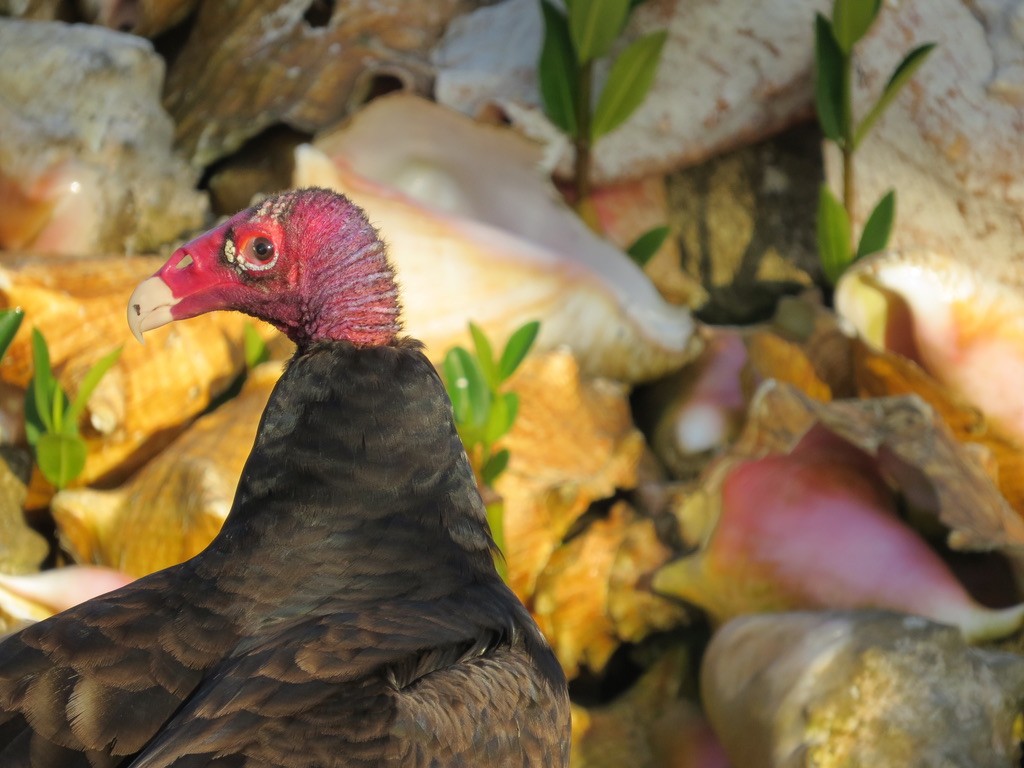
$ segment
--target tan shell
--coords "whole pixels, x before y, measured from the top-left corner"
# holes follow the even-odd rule
[[[204,166],[240,147],[245,141],[273,125],[283,123],[304,132],[313,132],[340,120],[372,90],[374,76],[383,75],[399,80],[403,86],[427,91],[430,77],[426,53],[452,17],[469,6],[468,0],[434,0],[422,3],[405,0],[347,0],[343,3],[324,3],[330,18],[316,18],[311,0],[240,0],[236,2],[202,3],[185,47],[169,69],[164,100],[177,125],[177,144],[196,166]]]
[[[394,95],[375,100],[342,129],[296,151],[295,186],[322,185],[345,193],[365,209],[386,242],[402,288],[404,320],[408,332],[426,343],[430,358],[438,362],[452,345],[468,343],[467,319],[476,321],[493,338],[506,338],[525,321],[541,320],[537,351],[569,345],[588,374],[632,382],[652,379],[682,365],[695,354],[699,345],[688,310],[667,304],[641,270],[621,250],[594,234],[562,200],[548,178],[537,169],[541,150],[510,130],[481,124],[413,95]]]
[[[51,364],[68,394],[73,398],[80,380],[98,359],[119,345],[124,345],[121,357],[91,396],[82,428],[89,447],[88,461],[78,484],[89,484],[99,479],[122,477],[169,442],[177,432],[233,381],[243,368],[243,330],[251,320],[237,313],[213,313],[152,331],[143,346],[132,339],[125,320],[126,302],[134,286],[161,266],[162,259],[146,257],[106,257],[83,259],[41,256],[5,256],[0,264],[0,307],[22,307],[27,317],[0,365],[0,379],[20,387],[26,386],[32,374],[31,327],[39,327],[48,342]]]
[[[494,488],[505,500],[505,535],[510,584],[525,601],[534,593],[535,580],[574,523],[594,501],[612,496],[617,489],[634,487],[645,441],[633,425],[623,387],[604,380],[583,381],[576,360],[565,350],[528,358],[508,383],[509,390],[518,393],[520,405],[516,422],[501,444],[511,452],[508,468],[497,480]]]
[[[639,518],[624,501],[613,506],[607,518],[595,522],[556,551],[539,577],[532,603],[533,612],[569,678],[575,677],[582,665],[594,672],[601,672],[612,654],[623,641],[639,641],[652,632],[678,626],[684,622],[687,614],[680,606],[650,593],[640,584],[672,556],[672,552],[658,541],[652,520]]]
[[[137,577],[183,561],[201,551],[219,530],[231,506],[239,476],[253,444],[258,424],[272,389],[281,372],[281,364],[267,363],[252,371],[240,395],[193,424],[183,434],[120,488],[112,490],[75,489],[57,492],[51,506],[62,545],[80,563],[107,565]]]

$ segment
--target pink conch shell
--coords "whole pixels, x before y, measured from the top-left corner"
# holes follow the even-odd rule
[[[481,124],[424,100],[406,94],[376,99],[340,131],[296,151],[295,186],[319,185],[337,189],[365,208],[387,243],[403,289],[404,319],[408,332],[426,342],[431,358],[438,361],[453,344],[467,342],[467,319],[475,320],[494,338],[507,338],[520,324],[536,318],[542,321],[537,350],[571,346],[585,373],[633,382],[654,378],[685,363],[697,351],[692,320],[687,310],[667,304],[640,269],[624,253],[589,230],[561,200],[549,180],[539,172],[540,149],[506,129]]]
[[[18,621],[39,620],[132,582],[132,577],[110,568],[95,566],[69,566],[26,575],[14,575],[0,574],[0,613],[8,620]]]
[[[812,428],[790,453],[742,462],[730,469],[721,486],[721,517],[701,551],[667,566],[654,577],[655,590],[685,598],[707,609],[717,623],[745,613],[799,609],[852,609],[873,607],[912,613],[957,626],[971,639],[998,636],[1014,631],[1024,620],[1024,605],[1004,610],[986,609],[974,601],[932,549],[896,516],[893,497],[872,457],[820,425]]]
[[[860,261],[842,277],[835,291],[836,312],[848,319],[871,344],[900,353],[918,363],[937,380],[985,412],[1001,428],[1024,443],[1024,305],[1024,275],[1015,270],[993,267],[992,273],[985,273],[943,254],[932,251],[888,252]]]

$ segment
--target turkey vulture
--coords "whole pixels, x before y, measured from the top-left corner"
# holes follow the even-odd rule
[[[565,676],[527,611],[497,575],[485,513],[440,380],[416,341],[400,337],[398,293],[383,244],[360,210],[344,197],[322,189],[306,189],[273,196],[181,247],[155,275],[138,286],[129,303],[129,323],[136,333],[216,309],[235,309],[271,322],[297,343],[297,350],[269,401],[224,527],[208,548],[195,557],[24,629],[0,642],[0,767],[131,766],[135,768],[401,766],[565,766],[568,760],[569,710]]]

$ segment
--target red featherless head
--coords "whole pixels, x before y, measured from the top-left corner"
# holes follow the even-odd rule
[[[360,208],[343,196],[325,189],[311,188],[277,194],[242,212],[176,250],[164,266],[137,287],[129,301],[128,320],[133,333],[141,340],[143,331],[217,309],[234,309],[272,323],[301,346],[320,340],[346,340],[361,346],[377,346],[392,343],[400,329],[398,292],[384,245]]]

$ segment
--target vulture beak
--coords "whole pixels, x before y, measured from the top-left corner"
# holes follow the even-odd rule
[[[143,332],[165,325],[173,320],[171,309],[179,300],[174,297],[170,288],[158,273],[138,285],[129,299],[127,319],[131,331],[140,343],[144,343]]]
[[[134,336],[143,343],[143,332],[157,328],[175,320],[187,318],[225,306],[225,292],[237,282],[233,272],[220,265],[220,257],[231,222],[225,223],[177,249],[170,258],[155,274],[138,285],[129,299],[127,313],[128,324]]]

